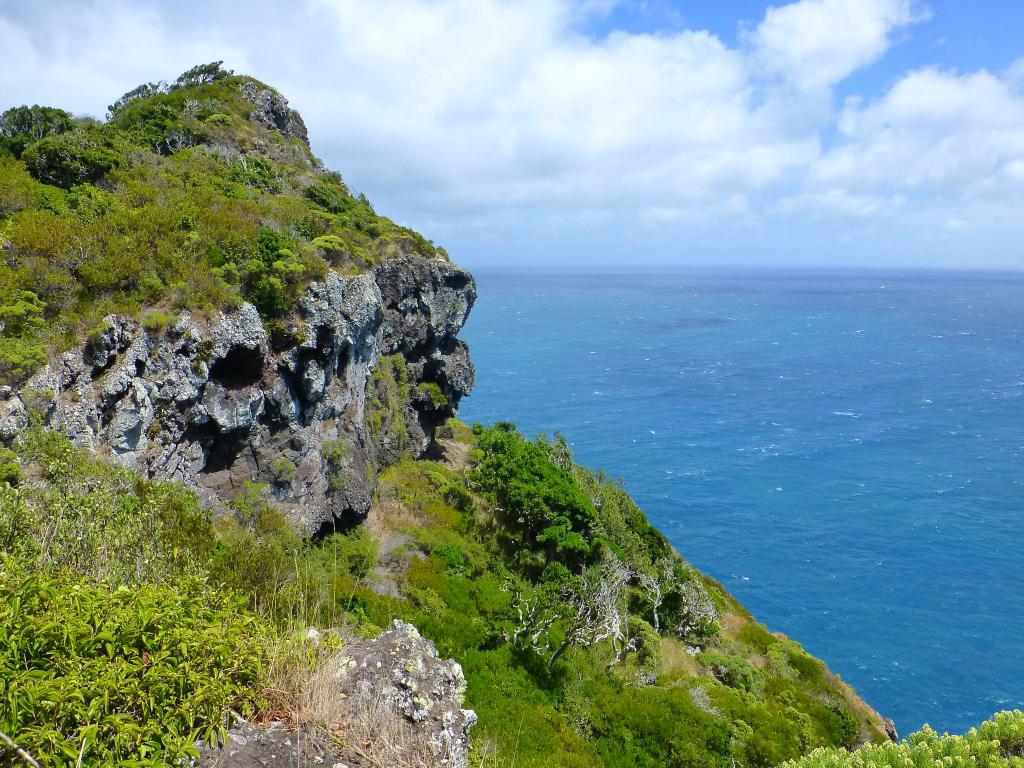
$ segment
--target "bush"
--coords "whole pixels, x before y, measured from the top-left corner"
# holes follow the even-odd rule
[[[20,461],[37,464],[48,483],[17,488],[0,484],[0,540],[5,551],[20,553],[22,563],[34,570],[92,578],[117,585],[173,581],[202,574],[201,563],[212,546],[214,536],[208,512],[200,507],[194,494],[175,483],[144,483],[129,471],[98,462],[58,433],[32,428],[15,443]]]
[[[184,756],[196,756],[195,740],[211,741],[223,731],[227,710],[249,712],[260,676],[259,637],[263,630],[222,595],[196,587],[187,593],[150,585],[132,590],[76,580],[23,575],[8,561],[0,563],[0,697],[0,730],[15,737],[20,746],[46,766],[171,765]]]
[[[32,107],[24,106],[9,109],[0,115],[0,148],[6,149],[16,156],[20,156],[27,144],[50,135],[68,132],[74,128],[74,123],[69,113],[63,110],[44,106],[34,105]]]
[[[1001,712],[964,736],[939,735],[928,726],[910,736],[903,743],[864,746],[851,753],[844,750],[832,749],[820,749],[803,758],[786,763],[784,768],[902,768],[907,765],[917,768],[1018,768],[1024,755],[1024,711]]]
[[[340,440],[327,440],[323,442],[322,451],[322,456],[324,460],[330,464],[340,464],[348,453],[348,449],[345,443]]]
[[[417,387],[417,391],[422,395],[426,397],[435,408],[443,407],[448,405],[448,399],[439,385],[434,382],[422,382]]]
[[[760,685],[760,676],[757,670],[748,662],[744,659],[712,651],[705,651],[697,657],[701,664],[706,668],[721,682],[730,687],[740,689],[747,692],[754,692]]]
[[[39,343],[38,338],[46,324],[42,317],[46,305],[31,291],[18,290],[14,292],[0,307],[0,375],[9,383],[13,384],[28,376],[36,367],[46,363],[46,354],[43,345]]]
[[[285,485],[291,484],[295,477],[296,473],[296,467],[293,462],[281,456],[272,463],[272,470],[275,480],[279,483]]]
[[[23,160],[33,176],[41,182],[69,189],[74,185],[95,182],[116,168],[126,167],[126,159],[111,140],[96,130],[77,130],[73,132],[49,135],[29,145],[23,153]]]
[[[568,471],[555,466],[544,448],[527,440],[509,424],[500,424],[488,430],[479,430],[478,443],[485,456],[470,477],[482,487],[486,496],[505,512],[508,527],[523,534],[531,547],[544,552],[548,560],[558,558],[577,566],[594,561],[594,539],[598,512]]]

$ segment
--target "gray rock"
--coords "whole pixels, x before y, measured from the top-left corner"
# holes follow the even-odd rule
[[[246,82],[242,87],[243,96],[255,105],[250,119],[268,129],[280,131],[284,136],[298,138],[308,145],[308,131],[300,114],[289,107],[287,99],[275,90],[270,88],[261,88],[252,82]]]
[[[478,719],[474,711],[462,708],[467,685],[460,665],[453,661],[440,659],[432,642],[423,638],[411,624],[395,619],[392,629],[369,641],[354,640],[345,646],[342,662],[335,673],[338,689],[357,709],[360,698],[366,702],[383,701],[414,726],[415,739],[426,748],[438,762],[451,768],[465,768],[468,764],[468,733]]]
[[[334,743],[318,728],[306,726],[291,730],[282,723],[272,723],[262,727],[246,723],[235,724],[217,749],[200,744],[198,766],[245,768],[327,765],[387,765],[377,757],[390,757],[402,751],[415,757],[404,764],[468,768],[468,733],[477,720],[475,712],[463,708],[466,684],[461,668],[455,661],[440,659],[433,644],[422,637],[413,626],[396,620],[392,629],[371,640],[351,640],[320,672],[329,679],[329,695],[338,706],[330,706],[331,720],[323,723],[324,712],[316,711],[312,720],[347,735],[352,732],[369,753],[348,754],[342,746],[346,739]],[[365,731],[368,711],[378,718],[388,718],[390,723],[370,722],[369,726],[399,736],[400,743],[374,744]],[[323,633],[311,628],[306,640],[317,645]]]
[[[472,390],[473,370],[465,344],[456,338],[476,297],[475,285],[469,273],[446,262],[408,255],[390,260],[373,272],[346,278],[333,273],[306,289],[290,322],[301,341],[285,349],[273,349],[257,310],[250,305],[206,319],[184,313],[170,329],[152,334],[126,317],[107,316],[105,328],[80,348],[62,355],[34,376],[23,389],[0,401],[0,440],[9,442],[28,425],[28,412],[41,412],[47,425],[66,432],[79,446],[108,451],[115,460],[147,477],[180,481],[196,491],[205,503],[219,509],[248,481],[270,484],[279,505],[306,531],[359,521],[369,509],[376,471],[397,459],[403,449],[422,455],[432,444],[436,427],[453,415],[460,399]],[[438,385],[449,402],[439,405],[417,393],[403,414],[409,444],[397,447],[387,435],[375,435],[365,425],[372,371],[382,356],[397,353],[406,358],[412,392],[424,381]],[[283,455],[297,467],[293,483],[274,485],[272,464]],[[345,462],[336,466],[322,456],[326,441],[340,441],[345,447]]]

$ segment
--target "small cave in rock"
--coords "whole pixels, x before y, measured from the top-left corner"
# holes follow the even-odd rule
[[[258,348],[252,349],[242,346],[236,346],[231,348],[225,356],[215,361],[210,371],[210,379],[220,384],[226,389],[241,389],[256,384],[262,377],[264,362],[262,351]]]
[[[318,352],[324,355],[328,355],[334,346],[335,340],[335,335],[332,328],[326,326],[322,326],[318,328],[316,336],[316,348]]]
[[[332,534],[339,533],[346,533],[350,532],[362,524],[365,518],[360,518],[354,510],[346,510],[341,517],[333,516],[331,520],[322,522],[319,526],[313,533],[311,538],[314,543],[318,543],[323,541]]]
[[[212,441],[206,451],[206,462],[202,472],[210,474],[232,469],[236,463],[242,451],[246,446],[246,436],[243,432],[237,435],[223,435]]]
[[[446,287],[462,292],[469,285],[471,278],[469,273],[461,272],[452,272],[444,276],[443,282]]]
[[[351,345],[347,343],[343,343],[338,353],[337,359],[336,374],[338,378],[343,378],[347,367],[349,363]]]

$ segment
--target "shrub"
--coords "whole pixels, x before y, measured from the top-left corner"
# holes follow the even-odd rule
[[[222,68],[223,61],[218,61],[205,64],[197,65],[182,73],[175,81],[173,87],[178,88],[184,88],[207,84],[228,78],[234,73],[230,70],[226,70]]]
[[[250,711],[260,677],[259,624],[242,614],[225,596],[197,587],[186,593],[163,587],[118,588],[76,580],[23,575],[8,561],[0,563],[0,697],[0,730],[15,736],[20,746],[44,764],[57,767],[109,765],[165,766],[187,756],[197,756],[194,743],[198,738],[212,742],[223,731],[227,710]]]
[[[576,565],[589,561],[594,556],[593,541],[598,513],[569,472],[554,466],[544,448],[527,440],[509,424],[499,424],[490,429],[478,431],[478,444],[485,456],[471,476],[484,490],[485,495],[505,511],[507,526],[525,535],[533,547],[544,552],[549,559],[558,557]]]
[[[701,664],[706,668],[721,682],[730,687],[737,688],[750,693],[760,686],[760,677],[757,670],[748,662],[740,657],[732,656],[713,651],[704,651],[698,657]]]
[[[401,353],[381,358],[368,383],[369,394],[365,419],[371,434],[392,441],[399,451],[404,450],[408,439],[408,430],[405,418],[405,412],[410,400],[410,388],[406,363]]]
[[[21,552],[22,562],[33,569],[82,576],[117,584],[169,581],[201,574],[200,564],[212,545],[213,533],[208,512],[200,507],[194,494],[175,483],[148,483],[139,480],[133,473],[96,461],[85,452],[74,448],[63,435],[33,427],[15,443],[21,461],[37,464],[47,482],[45,486],[12,487],[0,484],[0,542],[6,542],[5,550]]]
[[[826,729],[831,742],[841,747],[852,748],[856,745],[859,731],[859,724],[855,716],[846,708],[838,704],[831,704],[827,709]]]
[[[295,464],[286,458],[280,457],[273,462],[272,467],[272,471],[277,482],[284,485],[291,484],[295,477],[296,472],[296,468]]]
[[[435,382],[421,382],[417,387],[417,391],[422,395],[426,397],[435,408],[443,407],[448,405],[448,400],[440,386]]]
[[[1001,712],[963,736],[939,735],[927,725],[899,744],[867,745],[852,752],[836,749],[818,749],[805,757],[785,763],[784,768],[901,768],[908,765],[917,768],[941,768],[967,766],[974,768],[1017,768],[1024,753],[1024,711]]]
[[[75,185],[95,182],[114,169],[126,166],[125,156],[116,149],[112,141],[98,131],[77,130],[73,132],[49,135],[29,145],[23,153],[23,158],[30,172],[39,181],[68,189]]]
[[[151,310],[143,317],[142,324],[145,329],[151,333],[158,333],[164,330],[173,324],[178,319],[175,315],[159,310]]]
[[[675,633],[682,640],[695,643],[700,643],[718,632],[718,613],[708,593],[696,576],[680,585],[671,601],[674,605]]]
[[[272,161],[266,158],[258,157],[244,158],[230,164],[230,178],[234,182],[275,194],[279,192],[281,181],[280,176]]]
[[[20,464],[17,454],[9,449],[5,448],[0,448],[0,484],[17,485],[20,478]]]
[[[19,157],[28,144],[50,135],[68,132],[74,128],[74,123],[69,113],[63,110],[44,106],[35,105],[11,108],[0,114],[0,148],[4,148]]]
[[[340,440],[327,440],[323,442],[322,452],[322,456],[325,461],[331,464],[340,464],[348,453],[348,449],[345,443]]]

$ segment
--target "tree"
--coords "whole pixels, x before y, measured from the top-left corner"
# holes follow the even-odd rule
[[[654,572],[638,571],[636,575],[636,580],[644,591],[650,603],[654,630],[660,633],[660,617],[659,612],[665,596],[663,586],[666,582],[671,583],[673,576],[673,567],[671,561],[665,557],[654,562]]]
[[[548,669],[552,670],[559,659],[565,652],[574,647],[590,647],[606,639],[611,641],[615,660],[620,659],[624,654],[623,644],[626,640],[626,623],[628,616],[625,605],[625,591],[632,575],[628,568],[614,556],[609,555],[600,565],[587,570],[577,584],[567,589],[562,597],[568,609],[564,637],[548,661]]]
[[[167,84],[163,80],[155,83],[151,82],[142,84],[124,94],[112,104],[108,106],[108,118],[112,118],[122,109],[130,103],[139,99],[148,98],[166,92],[168,88]]]
[[[64,110],[38,105],[11,108],[0,114],[0,148],[5,148],[20,157],[26,146],[47,136],[69,132],[75,127],[71,115]]]
[[[222,69],[223,60],[206,64],[196,65],[183,73],[176,79],[173,88],[198,86],[208,84],[232,76],[234,71]]]
[[[108,136],[98,130],[79,130],[69,133],[48,135],[28,146],[23,153],[23,159],[31,174],[41,182],[68,189],[79,184],[95,182],[114,169],[125,165],[125,158],[111,143]]]
[[[594,561],[600,550],[595,532],[598,528],[598,515],[593,505],[570,471],[560,468],[553,463],[545,446],[527,440],[510,424],[500,423],[479,434],[479,446],[486,454],[474,474],[474,478],[503,512],[509,528],[526,538],[526,554],[534,553],[548,561],[560,560],[575,570]]]
[[[682,584],[678,591],[679,601],[679,607],[675,629],[675,634],[685,641],[699,641],[713,635],[718,629],[718,613],[711,599],[703,585],[696,578]]]

